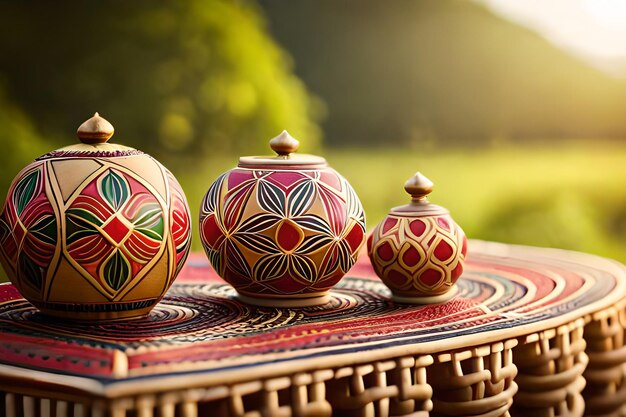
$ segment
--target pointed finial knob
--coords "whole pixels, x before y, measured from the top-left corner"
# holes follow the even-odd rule
[[[434,185],[433,182],[419,172],[417,172],[414,176],[407,180],[404,185],[404,189],[412,196],[413,200],[419,200],[424,199],[427,195],[431,193]]]
[[[291,136],[285,129],[279,135],[270,140],[270,147],[280,156],[286,156],[297,151],[299,147],[299,141]]]
[[[86,144],[95,144],[107,142],[114,133],[114,128],[107,120],[103,118],[96,112],[93,117],[92,117],[80,125],[77,131],[78,136],[81,141]]]

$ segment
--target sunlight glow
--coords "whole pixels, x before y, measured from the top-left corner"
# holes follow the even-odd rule
[[[537,32],[557,46],[580,57],[599,68],[617,76],[626,76],[626,1],[622,0],[481,0],[495,13]]]
[[[589,13],[589,15],[593,18],[601,25],[612,31],[621,32],[626,32],[626,2],[622,0],[587,0],[583,1],[583,8]]]

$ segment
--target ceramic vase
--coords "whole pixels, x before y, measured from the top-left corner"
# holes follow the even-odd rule
[[[72,320],[116,320],[145,316],[163,296],[184,264],[191,242],[189,209],[183,191],[171,172],[153,158],[135,149],[107,142],[114,132],[112,125],[97,114],[78,128],[80,143],[45,154],[24,168],[11,184],[0,219],[0,260],[11,281],[24,297],[45,314]]]
[[[454,285],[463,272],[463,266],[467,252],[467,239],[462,229],[451,217],[448,210],[429,202],[426,197],[432,191],[433,183],[421,174],[417,174],[405,183],[405,190],[413,197],[409,204],[391,209],[388,215],[377,225],[368,239],[368,253],[375,272],[390,289],[396,301],[404,303],[425,304],[443,302],[455,295]]]
[[[323,304],[329,300],[328,292],[352,267],[365,240],[365,216],[359,199],[347,180],[327,165],[324,159],[316,156],[294,154],[300,143],[286,132],[269,141],[272,148],[278,155],[274,157],[241,157],[237,167],[221,175],[210,187],[202,203],[200,219],[200,232],[204,248],[211,263],[221,277],[236,289],[242,301],[253,304],[282,307],[293,307]]]

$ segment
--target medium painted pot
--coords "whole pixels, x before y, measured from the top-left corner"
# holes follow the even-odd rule
[[[10,187],[0,219],[0,260],[11,281],[25,298],[47,315],[76,320],[114,320],[144,316],[158,303],[172,283],[185,262],[190,246],[190,214],[184,193],[173,175],[155,159],[138,150],[107,142],[114,132],[113,126],[97,114],[77,129],[81,143],[45,154],[23,169],[17,176]]]
[[[452,297],[456,291],[454,285],[463,272],[463,266],[467,252],[467,240],[463,230],[454,222],[447,209],[428,202],[426,196],[432,191],[433,183],[421,174],[417,174],[405,183],[405,190],[413,197],[410,204],[392,209],[382,222],[378,224],[368,239],[368,252],[372,266],[377,274],[391,290],[395,301],[406,303],[423,304],[443,302]]]
[[[362,206],[356,194],[346,179],[329,167],[324,159],[316,156],[294,154],[300,143],[285,132],[270,141],[271,148],[279,155],[275,157],[241,157],[237,167],[223,174],[211,185],[202,204],[200,218],[200,232],[204,248],[211,263],[221,277],[236,289],[241,300],[250,304],[283,307],[319,305],[328,302],[328,292],[352,267],[365,240],[365,218]]]

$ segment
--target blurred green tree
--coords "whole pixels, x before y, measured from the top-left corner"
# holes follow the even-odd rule
[[[46,147],[39,137],[30,119],[16,106],[8,101],[3,87],[0,84],[0,144],[2,147],[2,152],[0,152],[0,203],[4,203],[5,196],[11,182],[15,175],[28,163],[38,156],[45,152]]]
[[[298,75],[306,82],[309,88],[324,99],[329,113],[324,125],[326,143],[330,146],[397,145],[424,149],[429,145],[473,146],[531,139],[587,138],[592,137],[623,138],[626,134],[626,82],[604,74],[549,42],[538,34],[495,15],[479,2],[462,0],[301,0],[297,1],[259,0],[265,8],[274,36],[293,54]]]
[[[9,1],[0,5],[0,74],[5,77],[9,96],[30,113],[37,128],[48,137],[63,137],[63,144],[81,122],[97,111],[112,122],[117,132],[117,141],[140,148],[166,160],[175,155],[205,156],[213,152],[267,152],[267,140],[286,128],[310,149],[318,146],[321,134],[315,120],[319,114],[315,100],[309,96],[304,85],[292,72],[292,62],[267,33],[266,26],[256,3],[245,1],[234,2],[221,0],[159,1],[138,0],[134,1],[105,0],[96,2]]]

